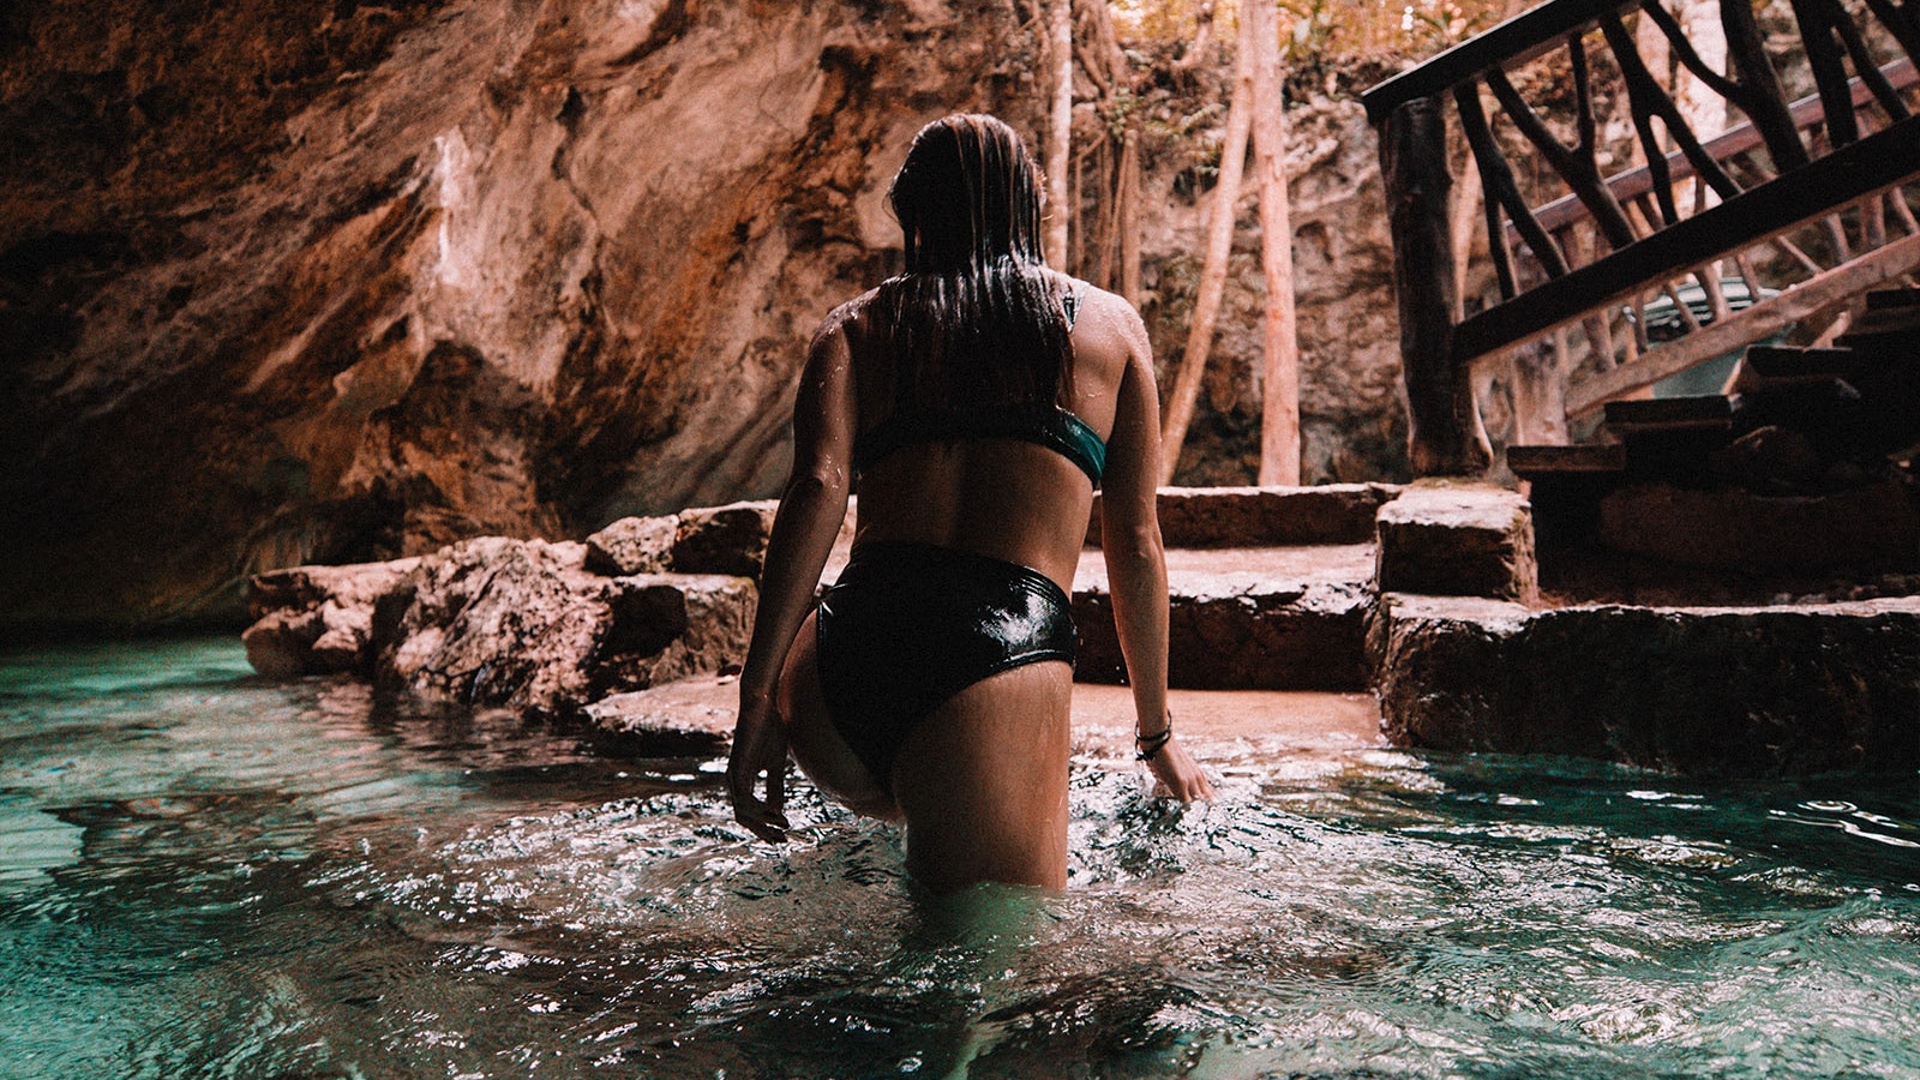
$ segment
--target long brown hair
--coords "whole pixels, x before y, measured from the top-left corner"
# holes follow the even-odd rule
[[[997,117],[958,113],[928,124],[917,134],[888,195],[905,235],[905,272],[882,284],[876,304],[893,345],[895,410],[979,404],[1053,402],[1071,378],[1071,351],[1055,275],[1045,267],[1041,254],[1039,174],[1016,133]]]

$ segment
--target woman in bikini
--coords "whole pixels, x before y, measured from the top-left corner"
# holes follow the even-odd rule
[[[1038,174],[1015,133],[994,117],[958,114],[930,124],[917,135],[889,195],[905,236],[905,272],[830,313],[811,344],[794,411],[794,465],[771,536],[727,776],[737,818],[764,840],[784,840],[783,779],[789,749],[814,783],[859,813],[905,821],[908,872],[939,893],[987,880],[1059,888],[1066,884],[1071,673],[1076,638],[1068,598],[1096,486],[1101,487],[1102,542],[1119,636],[1133,690],[1139,753],[1168,792],[1183,800],[1212,799],[1214,789],[1172,733],[1166,686],[1168,598],[1154,487],[1159,470],[1157,389],[1140,316],[1123,299],[1047,269],[1041,260]],[[858,524],[849,566],[815,608],[815,589],[858,475]]]

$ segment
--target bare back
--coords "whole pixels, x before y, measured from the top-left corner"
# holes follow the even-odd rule
[[[1031,442],[1007,438],[973,438],[957,441],[916,443],[891,452],[860,475],[856,542],[914,541],[975,552],[1037,569],[1069,591],[1084,539],[1094,491],[1085,472],[1062,454]],[[1114,294],[1083,285],[1084,291],[1070,338],[1073,355],[1071,384],[1065,396],[1071,411],[1104,440],[1113,442],[1121,391],[1131,363],[1145,359],[1144,333],[1132,308]],[[868,294],[855,302],[847,321],[859,431],[866,431],[890,414],[893,357],[883,338],[869,330]]]

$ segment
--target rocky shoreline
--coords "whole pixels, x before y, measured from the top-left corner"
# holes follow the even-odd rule
[[[745,655],[757,597],[757,577],[775,505],[759,502],[693,510],[677,515],[622,519],[581,543],[486,537],[456,543],[429,555],[395,561],[335,567],[296,567],[257,575],[250,586],[249,608],[256,621],[242,634],[249,661],[261,674],[278,677],[347,673],[371,682],[378,691],[432,706],[510,708],[531,719],[574,721],[594,702],[693,675],[735,669]]]

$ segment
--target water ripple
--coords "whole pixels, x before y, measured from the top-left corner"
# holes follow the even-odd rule
[[[795,784],[791,845],[763,845],[732,822],[711,761],[609,761],[503,715],[416,715],[381,707],[360,686],[323,680],[272,686],[246,678],[231,643],[37,654],[0,669],[0,1059],[8,1076],[875,1076],[1824,1077],[1920,1075],[1910,1006],[1920,985],[1920,793],[1910,781],[1703,786],[1588,762],[1363,752],[1307,770],[1241,753],[1216,805],[1180,807],[1146,797],[1138,774],[1076,759],[1071,779],[1071,887],[1061,895],[989,886],[935,903],[904,878],[898,831],[854,818]]]

